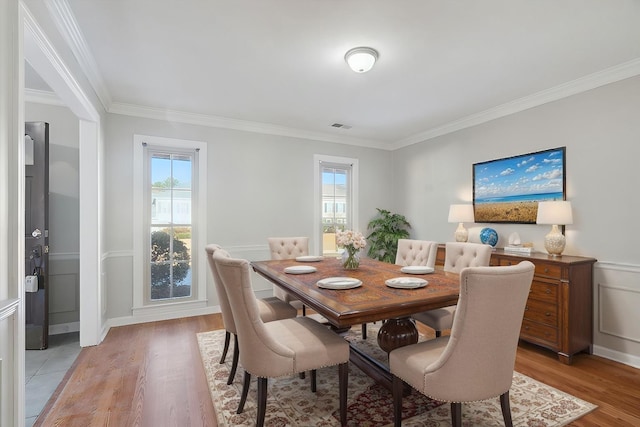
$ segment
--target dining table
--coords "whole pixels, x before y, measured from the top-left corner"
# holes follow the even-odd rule
[[[437,267],[424,274],[412,274],[403,272],[402,266],[362,257],[358,269],[344,269],[341,260],[335,257],[309,256],[297,259],[256,261],[250,262],[254,271],[285,291],[325,318],[329,325],[339,332],[346,331],[352,326],[382,321],[377,338],[378,345],[387,353],[399,347],[416,343],[418,339],[418,332],[411,315],[419,312],[457,304],[459,293],[459,274],[447,272]],[[350,344],[350,361],[375,380],[391,390],[392,378],[388,366],[362,351],[358,346]]]

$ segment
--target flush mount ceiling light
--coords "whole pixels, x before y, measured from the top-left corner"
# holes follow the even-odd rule
[[[345,55],[345,60],[352,70],[357,73],[363,73],[368,71],[371,69],[378,58],[378,53],[375,49],[367,47],[357,47],[349,50]]]

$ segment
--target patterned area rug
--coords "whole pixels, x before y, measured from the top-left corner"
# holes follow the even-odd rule
[[[317,393],[311,393],[309,378],[301,379],[297,376],[274,379],[269,379],[265,426],[339,426],[338,407],[337,366],[317,371]],[[547,426],[563,426],[595,409],[596,406],[541,383],[514,371],[513,383],[510,393],[511,408],[514,426],[542,427]],[[219,363],[224,341],[224,330],[196,334],[219,426],[254,426],[256,417],[256,386],[254,378],[243,414],[235,414],[242,388],[243,369],[239,367],[233,385],[226,384],[231,365],[232,343],[224,365]],[[350,365],[348,391],[349,404],[348,415],[349,426],[388,426],[393,424],[391,393],[376,383],[354,366]],[[409,397],[403,399],[403,426],[450,426],[450,405],[432,400],[414,391]],[[498,398],[489,401],[463,404],[463,426],[504,426]],[[377,347],[375,325],[369,325],[367,340],[361,340],[360,328],[354,328],[345,335],[346,339],[364,348],[378,358],[386,360],[386,355]]]

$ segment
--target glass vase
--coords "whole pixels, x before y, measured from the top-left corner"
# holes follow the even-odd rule
[[[354,248],[345,248],[342,257],[342,265],[344,269],[350,270],[354,270],[359,268],[360,261],[358,251]]]

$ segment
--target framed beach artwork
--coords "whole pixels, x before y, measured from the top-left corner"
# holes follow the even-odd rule
[[[565,165],[566,146],[542,151],[477,163],[473,164],[473,201],[476,223],[512,223],[531,224],[536,222],[538,202],[543,201],[566,200],[566,182]]]

